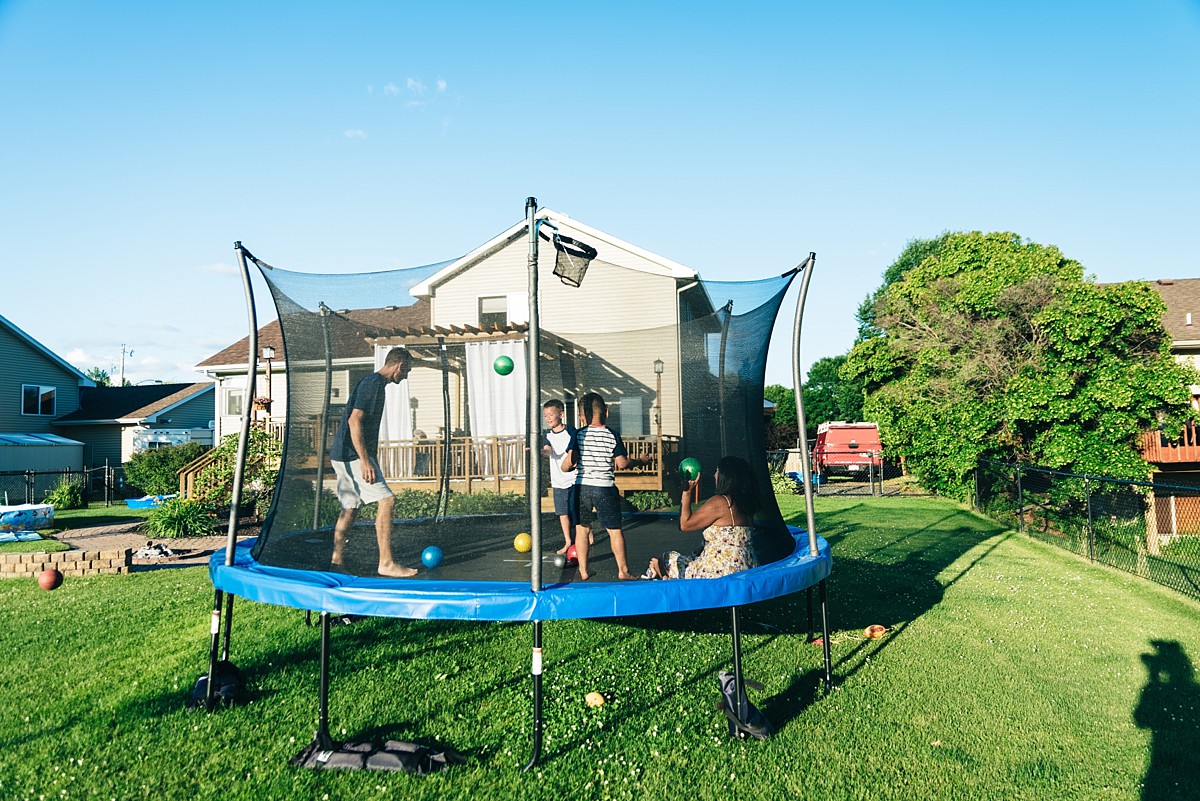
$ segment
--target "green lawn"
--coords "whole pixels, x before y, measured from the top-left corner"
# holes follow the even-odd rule
[[[534,798],[1131,799],[1196,798],[1200,765],[1200,695],[1189,662],[1200,655],[1200,603],[1013,533],[945,501],[922,498],[820,499],[818,525],[834,546],[835,568],[829,583],[836,690],[826,698],[819,690],[820,649],[804,642],[804,595],[746,609],[743,642],[747,675],[767,685],[752,697],[781,730],[767,742],[730,740],[714,709],[717,670],[729,665],[728,613],[545,625],[547,729],[543,763],[530,774],[521,770],[529,755],[529,625],[374,619],[335,629],[331,721],[334,737],[444,741],[468,754],[469,764],[434,776],[323,773],[289,768],[285,762],[310,740],[316,721],[318,632],[296,611],[242,602],[237,606],[233,659],[251,679],[251,704],[209,715],[182,709],[193,682],[206,665],[211,587],[203,567],[75,579],[49,594],[30,581],[0,581],[0,798],[194,798],[211,799]],[[582,697],[591,689],[615,694],[613,703],[588,709]],[[860,631],[877,622],[891,629],[882,640],[865,640]],[[802,498],[780,498],[790,518],[803,519]],[[1155,665],[1158,682],[1148,683],[1148,664]]]
[[[147,509],[129,509],[123,501],[106,507],[103,502],[91,502],[87,508],[68,510],[55,509],[54,526],[37,531],[46,539],[21,542],[0,543],[0,553],[47,553],[71,549],[66,545],[53,539],[70,530],[123,523],[135,523],[145,519],[151,510]]]

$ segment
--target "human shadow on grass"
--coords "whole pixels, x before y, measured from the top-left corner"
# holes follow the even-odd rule
[[[1151,737],[1150,754],[1142,785],[1142,801],[1165,801],[1169,799],[1200,799],[1200,785],[1196,782],[1200,774],[1200,686],[1196,682],[1191,660],[1177,641],[1153,640],[1149,644],[1154,651],[1141,655],[1149,675],[1132,718],[1138,727],[1149,730]]]

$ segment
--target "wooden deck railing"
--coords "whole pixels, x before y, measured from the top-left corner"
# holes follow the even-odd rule
[[[444,442],[425,440],[392,440],[379,442],[378,460],[385,479],[391,483],[411,486],[436,485],[446,466],[450,480],[459,491],[513,491],[524,483],[526,472],[526,442],[523,436],[457,437],[451,439],[448,456]],[[668,466],[676,463],[680,445],[678,437],[623,437],[629,457],[640,460],[650,458],[650,463],[618,472],[619,485],[624,489],[663,489]],[[195,497],[211,488],[200,485],[200,476],[218,457],[213,449],[179,470],[179,492],[184,497]],[[315,423],[300,423],[293,428],[291,445],[309,453],[315,450],[313,438],[319,426]],[[270,421],[266,430],[281,439],[286,429],[282,423]],[[334,434],[331,429],[326,443],[331,442]]]
[[[1141,449],[1143,458],[1150,463],[1161,464],[1200,463],[1200,425],[1195,421],[1191,421],[1183,430],[1181,437],[1174,441],[1169,440],[1159,431],[1144,432],[1142,436]]]

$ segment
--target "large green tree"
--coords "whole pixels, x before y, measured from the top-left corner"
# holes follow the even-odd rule
[[[902,456],[927,486],[948,494],[961,495],[979,457],[1013,458],[1080,473],[1144,479],[1150,470],[1135,448],[1141,430],[1162,425],[1177,426],[1187,413],[1187,384],[1197,379],[1172,359],[1161,321],[1164,304],[1148,285],[1141,283],[1099,285],[1084,277],[1082,267],[1053,247],[1029,243],[1012,233],[954,233],[911,242],[885,276],[885,283],[860,318],[862,335],[842,370],[847,379],[861,381],[866,391],[863,416],[879,423],[887,451]]]

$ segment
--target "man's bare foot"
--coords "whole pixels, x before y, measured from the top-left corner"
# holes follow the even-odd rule
[[[586,581],[590,578],[590,574],[580,569],[579,573],[579,577],[581,581]]]
[[[618,575],[619,580],[636,580],[640,578],[631,574],[627,572],[619,572]]]
[[[394,563],[383,564],[379,565],[378,570],[379,574],[387,577],[398,578],[406,578],[415,576],[419,572],[415,569],[402,566]]]
[[[569,550],[571,543],[567,543],[567,544],[557,550],[555,554],[564,555]]]

